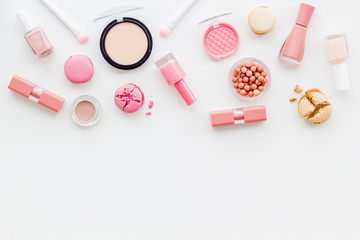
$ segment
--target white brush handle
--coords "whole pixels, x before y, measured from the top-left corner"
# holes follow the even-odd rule
[[[50,1],[48,0],[40,0],[57,18],[61,20],[66,27],[76,36],[78,36],[83,30],[72,21],[69,17]]]
[[[184,16],[194,4],[197,0],[190,0],[173,16],[167,24],[167,26],[171,29],[173,29]]]

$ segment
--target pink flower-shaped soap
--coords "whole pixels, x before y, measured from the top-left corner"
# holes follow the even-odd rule
[[[69,58],[66,62],[64,68],[65,74],[68,80],[72,82],[73,83],[84,83],[89,81],[92,77],[94,73],[94,68],[92,62],[89,57],[88,57],[84,55],[74,55]]]
[[[144,102],[144,96],[141,90],[137,85],[130,83],[128,83],[118,88],[115,93],[114,100],[116,105],[122,110],[127,113],[131,113],[135,112],[141,108]]]

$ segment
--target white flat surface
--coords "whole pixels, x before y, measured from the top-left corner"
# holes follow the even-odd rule
[[[300,2],[277,0],[260,1],[216,0],[200,0],[166,40],[160,37],[159,30],[186,0],[151,0],[53,1],[75,19],[89,34],[89,42],[81,46],[72,34],[37,0],[24,0],[10,1],[1,0],[0,13],[1,39],[0,104],[1,112],[0,141],[0,240],[39,240],[200,239],[277,239],[317,239],[360,239],[360,167],[359,158],[355,151],[359,143],[359,74],[358,61],[360,57],[359,4],[354,0],[331,1],[323,0],[311,1],[317,8],[310,24],[303,65],[295,69],[288,68],[277,61],[278,51],[293,26]],[[145,65],[135,71],[123,72],[110,67],[102,57],[98,45],[100,34],[107,21],[93,24],[91,19],[103,11],[124,4],[144,5],[146,10],[136,16],[144,22],[153,34],[154,42],[153,53]],[[230,92],[227,79],[229,69],[237,60],[246,56],[258,57],[270,67],[273,78],[271,90],[265,97],[254,103],[243,102]],[[238,30],[241,40],[239,51],[235,55],[220,61],[214,61],[207,56],[202,46],[202,35],[206,27],[197,25],[201,20],[225,12],[234,12],[234,16],[224,19]],[[312,126],[298,116],[296,104],[289,103],[289,97],[297,96],[292,89],[298,83],[308,89],[316,87],[326,94],[334,109],[332,118],[322,126]],[[348,62],[352,89],[344,94],[335,90],[331,65],[327,61],[324,43],[326,34],[342,32],[348,33],[351,57]],[[55,48],[54,54],[42,60],[36,60],[23,38],[23,31],[14,14],[23,8],[27,8],[34,13],[34,18],[44,29]],[[63,109],[57,114],[6,89],[13,74],[17,74],[65,98]],[[213,129],[210,124],[209,111],[262,104],[267,105],[268,121],[240,126],[230,126]],[[168,52],[173,52],[187,74],[186,81],[198,99],[195,105],[188,107],[173,87],[169,87],[153,63]],[[147,101],[153,99],[155,103],[151,116],[146,116],[147,105],[135,114],[124,114],[113,104],[113,95],[117,87],[128,82],[137,83],[145,93]],[[83,94],[89,94],[99,99],[103,108],[103,117],[95,127],[84,129],[72,122],[69,111],[72,100]],[[86,54],[92,59],[95,67],[95,76],[89,83],[76,86],[64,78],[63,67],[65,60],[74,54]],[[273,8],[277,16],[277,23],[272,32],[264,36],[254,36],[247,23],[247,15],[255,6],[267,5]],[[333,29],[334,23],[342,27]]]

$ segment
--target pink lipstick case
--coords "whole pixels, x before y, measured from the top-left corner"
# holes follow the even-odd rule
[[[227,57],[233,54],[238,50],[239,42],[239,36],[237,32],[234,27],[229,24],[219,22],[219,18],[224,16],[231,15],[231,13],[227,13],[210,18],[203,21],[198,24],[209,23],[210,25],[205,32],[203,38],[203,43],[205,51],[207,52],[209,56],[216,60],[222,59]]]
[[[32,83],[16,75],[14,75],[8,87],[10,89],[37,103],[42,105],[54,111],[58,112],[61,108],[64,102],[64,99]]]
[[[227,110],[215,111],[210,113],[212,125],[213,127],[218,126],[228,125],[241,124],[260,121],[264,121],[267,120],[266,110],[266,106],[259,106],[255,107],[251,107],[239,108]]]

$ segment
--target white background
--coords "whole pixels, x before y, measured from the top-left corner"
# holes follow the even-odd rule
[[[278,51],[293,26],[300,2],[293,0],[244,1],[232,0],[200,0],[167,39],[160,37],[159,30],[186,0],[107,0],[97,1],[75,0],[52,0],[89,33],[89,41],[81,46],[69,31],[37,0],[0,1],[1,50],[0,108],[1,112],[0,141],[0,240],[34,240],[205,239],[287,239],[360,239],[360,164],[356,149],[359,143],[359,74],[360,40],[358,3],[354,0],[331,1],[319,0],[309,2],[317,7],[310,24],[303,64],[296,68],[288,68],[277,60]],[[147,25],[153,35],[154,47],[150,59],[141,67],[133,71],[120,71],[107,64],[100,54],[99,39],[102,30],[109,21],[93,24],[91,20],[102,11],[126,4],[138,4],[146,9],[135,16]],[[239,59],[248,56],[260,58],[269,66],[272,76],[272,86],[267,95],[255,103],[243,102],[230,92],[227,78],[230,67]],[[229,58],[218,61],[209,58],[202,47],[202,37],[206,27],[197,25],[202,19],[226,12],[234,12],[233,16],[224,19],[238,30],[241,40],[238,52]],[[296,104],[289,103],[289,98],[296,95],[292,88],[298,83],[308,88],[318,88],[324,92],[333,106],[333,117],[322,125],[314,126],[299,117]],[[341,93],[335,90],[332,68],[327,59],[324,42],[327,34],[347,31],[351,56],[348,62],[352,88],[347,92]],[[187,74],[186,81],[199,101],[189,108],[173,87],[168,86],[153,63],[169,52],[173,52]],[[211,128],[209,111],[264,104],[267,108],[269,121],[238,126]],[[65,98],[65,104],[58,114],[11,91],[7,87],[13,74],[17,74]],[[24,32],[15,15],[22,8],[28,8],[37,22],[43,27],[55,49],[52,55],[40,60],[35,58],[23,37]],[[144,115],[148,110],[147,104],[135,114],[125,114],[114,105],[113,96],[116,88],[128,82],[138,83],[148,100],[153,99],[155,103],[151,117]],[[78,126],[71,120],[69,109],[74,98],[88,93],[100,100],[103,110],[103,117],[97,125],[86,129]],[[63,65],[70,55],[85,54],[92,58],[96,74],[88,84],[74,85],[67,80],[63,71]],[[252,33],[247,22],[248,13],[258,5],[268,5],[276,12],[277,22],[273,31],[263,37]]]

